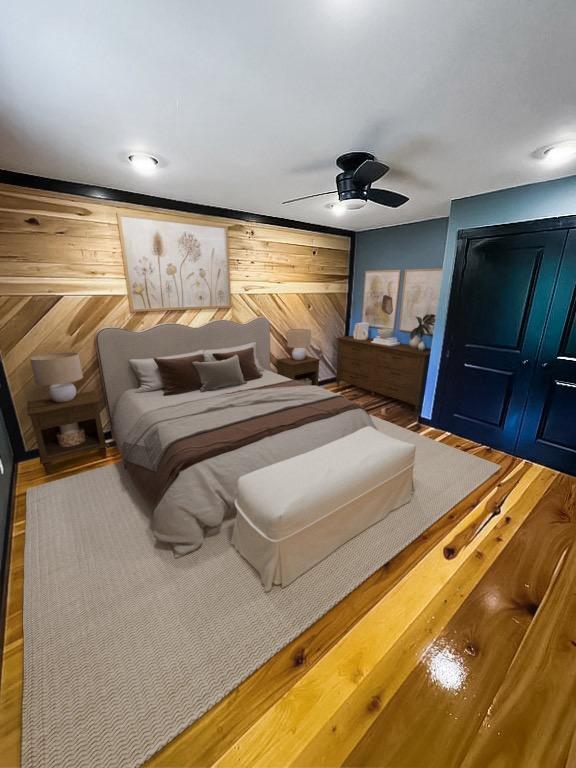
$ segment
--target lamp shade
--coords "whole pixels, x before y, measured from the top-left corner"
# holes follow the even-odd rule
[[[35,356],[31,358],[31,363],[36,383],[40,385],[47,386],[64,384],[74,382],[82,379],[82,370],[80,360],[77,353],[64,353],[60,354],[50,354]]]
[[[292,329],[287,331],[286,338],[287,344],[291,349],[300,348],[305,348],[311,343],[311,331],[308,329]]]

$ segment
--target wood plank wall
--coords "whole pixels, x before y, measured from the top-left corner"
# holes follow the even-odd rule
[[[221,218],[184,214],[145,207],[104,202],[0,184],[0,350],[26,447],[36,447],[26,408],[27,400],[43,396],[33,381],[29,357],[36,353],[74,350],[80,353],[85,376],[80,388],[90,390],[101,388],[93,338],[98,330],[109,325],[139,331],[165,321],[197,326],[222,318],[245,322],[262,315],[270,320],[272,361],[287,354],[285,335],[288,328],[305,327],[312,329],[312,350],[320,359],[320,378],[335,376],[336,337],[343,335],[350,245],[349,237]],[[131,313],[127,300],[117,216],[128,209],[152,217],[228,226],[232,303],[231,309]],[[103,411],[103,421],[107,426],[108,416]]]

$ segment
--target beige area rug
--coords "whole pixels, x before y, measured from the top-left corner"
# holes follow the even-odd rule
[[[37,487],[28,491],[25,557],[23,763],[27,768],[113,768],[139,765],[185,729],[282,648],[289,643],[498,469],[496,465],[382,421],[375,420],[380,431],[417,445],[414,500],[345,545],[285,589],[262,590],[258,577],[229,544],[229,527],[207,540],[200,551],[176,560],[169,551],[155,547],[145,516],[140,512],[125,472],[117,464]]]

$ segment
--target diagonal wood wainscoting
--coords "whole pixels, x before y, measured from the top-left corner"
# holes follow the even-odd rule
[[[140,206],[110,203],[0,184],[0,350],[27,449],[35,447],[32,429],[26,413],[26,402],[43,394],[34,384],[29,358],[36,353],[74,350],[80,353],[85,376],[80,389],[99,390],[100,384],[94,344],[95,332],[108,325],[141,331],[164,321],[199,326],[215,319],[231,319],[243,323],[263,314],[270,321],[272,362],[288,353],[284,337],[288,328],[305,327],[312,329],[312,350],[320,359],[320,378],[334,377],[336,365],[336,340],[344,331],[350,239],[345,236],[168,211]],[[228,229],[232,305],[229,309],[131,313],[127,300],[117,215],[130,211],[146,217],[225,225]],[[106,425],[109,419],[104,411],[102,420]]]

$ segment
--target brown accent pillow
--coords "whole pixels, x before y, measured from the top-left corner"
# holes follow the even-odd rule
[[[253,380],[261,377],[262,373],[257,366],[255,359],[254,348],[246,348],[248,349],[222,353],[214,352],[212,353],[214,358],[219,361],[227,359],[236,356],[238,357],[243,377],[245,381]]]
[[[155,358],[160,374],[164,391],[164,395],[173,395],[195,390],[201,389],[201,381],[198,372],[194,366],[194,362],[201,362],[204,358],[203,354],[189,356],[169,359]]]

